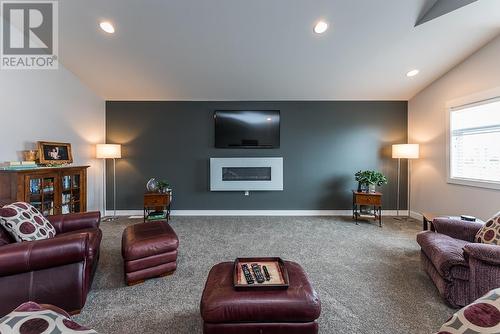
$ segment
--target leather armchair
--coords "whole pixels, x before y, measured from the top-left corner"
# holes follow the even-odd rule
[[[70,313],[77,313],[83,308],[99,258],[99,250],[102,234],[99,228],[100,216],[99,212],[54,216],[48,218],[54,226],[57,233],[54,238],[36,241],[18,243],[12,242],[0,246],[0,317],[6,314],[19,305],[28,301],[51,304],[55,305]]]
[[[445,300],[453,307],[462,307],[472,302],[491,290],[500,287],[500,246],[478,243],[474,242],[476,234],[483,225],[476,222],[469,222],[458,219],[442,218],[437,218],[432,221],[436,232],[427,231],[421,232],[417,235],[417,241],[421,247],[422,266],[434,283]]]

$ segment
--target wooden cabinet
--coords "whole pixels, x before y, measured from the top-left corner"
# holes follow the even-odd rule
[[[37,208],[45,215],[76,213],[86,211],[87,187],[87,168],[90,166],[72,166],[70,167],[51,167],[21,170],[0,170],[0,205],[3,205],[18,201],[28,202]]]

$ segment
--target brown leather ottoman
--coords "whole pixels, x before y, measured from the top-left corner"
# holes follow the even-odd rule
[[[163,221],[154,221],[128,226],[124,231],[122,237],[122,254],[124,261],[125,280],[128,285],[132,285],[137,283],[141,283],[146,279],[170,274],[176,270],[177,250],[179,242],[176,234],[167,222]]]
[[[284,261],[289,275],[289,288],[285,290],[250,290],[238,291],[233,288],[233,262],[226,262],[215,265],[210,272],[202,295],[200,309],[204,323],[203,334],[314,334],[318,333],[318,326],[317,319],[321,312],[320,300],[300,265],[294,262]]]

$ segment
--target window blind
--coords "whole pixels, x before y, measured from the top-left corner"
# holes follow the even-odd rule
[[[453,179],[460,179],[484,182],[496,183],[500,183],[500,99],[497,98],[465,106],[450,109],[450,177]]]

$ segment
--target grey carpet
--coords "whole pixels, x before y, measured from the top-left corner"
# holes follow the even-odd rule
[[[347,217],[173,217],[171,225],[180,238],[180,251],[177,270],[174,275],[163,278],[148,280],[144,284],[128,287],[124,285],[121,252],[121,234],[126,225],[142,221],[123,218],[115,222],[102,224],[103,236],[100,264],[86,306],[76,320],[103,333],[132,333],[153,334],[164,333],[187,334],[201,333],[201,319],[199,313],[199,301],[208,271],[214,264],[244,256],[277,256],[300,263],[308,274],[321,299],[322,313],[319,321],[321,333],[429,334],[437,331],[453,312],[440,298],[430,279],[420,270],[419,249],[414,238],[420,227],[417,221],[407,222],[386,218],[384,227],[380,228],[374,223],[364,222],[357,226]]]

